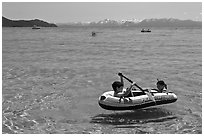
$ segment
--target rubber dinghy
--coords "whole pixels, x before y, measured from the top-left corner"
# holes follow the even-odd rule
[[[132,93],[134,97],[127,97],[123,98],[115,97],[113,96],[114,92],[115,91],[108,91],[104,93],[99,97],[99,101],[98,102],[100,106],[104,109],[109,110],[134,110],[147,107],[159,105],[171,103],[177,101],[177,97],[173,92],[163,93],[159,93],[155,90],[150,90],[150,92],[149,93],[145,93],[139,90],[132,90]]]

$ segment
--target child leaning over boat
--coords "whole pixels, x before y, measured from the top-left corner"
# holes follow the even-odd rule
[[[156,87],[158,88],[154,89],[151,90],[155,90],[160,93],[167,92],[167,87],[166,83],[162,80],[160,80],[156,79],[158,80],[156,84],[158,86]]]
[[[129,88],[125,89],[124,86],[123,78],[122,73],[118,73],[118,74],[120,77],[121,81],[115,81],[112,85],[112,87],[114,91],[114,96],[117,97],[132,97],[133,96],[131,90],[135,83],[135,82],[132,83]]]

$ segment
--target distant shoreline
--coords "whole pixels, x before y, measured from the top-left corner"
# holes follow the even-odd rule
[[[202,27],[202,23],[201,21],[183,20],[176,19],[172,18],[164,18],[160,19],[146,19],[138,21],[132,20],[122,21],[118,21],[107,19],[105,19],[97,22],[81,23],[83,22],[66,23],[59,23],[56,25],[61,26],[93,26],[114,27],[130,27],[128,26],[137,27]]]
[[[83,22],[65,23],[60,23],[54,24],[43,21],[38,19],[32,20],[11,20],[4,17],[2,17],[2,27],[32,27],[35,25],[39,27],[59,27],[57,26],[64,27],[141,27],[139,28],[145,27],[143,28],[150,27],[148,28],[155,27],[202,27],[202,21],[182,20],[170,18],[154,19],[146,19],[139,21],[130,20],[126,21],[118,21],[107,19],[105,19],[97,22],[81,23]]]

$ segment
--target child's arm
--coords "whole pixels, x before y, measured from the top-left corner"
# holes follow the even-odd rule
[[[132,88],[135,84],[135,82],[133,82],[129,88],[128,87],[124,94],[126,96],[127,95],[131,92]]]
[[[122,73],[118,73],[118,74],[120,77],[121,82],[124,86],[124,83]]]

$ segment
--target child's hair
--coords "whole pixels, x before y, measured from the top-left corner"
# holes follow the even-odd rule
[[[162,85],[164,85],[167,90],[167,86],[166,83],[162,80],[158,80],[157,84]]]
[[[115,81],[112,85],[113,90],[116,91],[116,87],[118,87],[118,88],[124,85],[122,84],[124,83],[118,82],[120,81]]]

